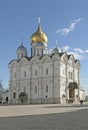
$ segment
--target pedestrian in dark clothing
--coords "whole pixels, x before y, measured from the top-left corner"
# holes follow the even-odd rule
[[[84,100],[80,100],[80,103],[82,107],[83,101]]]

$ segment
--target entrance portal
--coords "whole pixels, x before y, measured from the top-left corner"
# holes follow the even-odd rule
[[[69,87],[69,99],[73,101],[75,100],[75,92],[73,87]]]
[[[19,100],[21,104],[23,104],[27,103],[27,101],[28,97],[26,93],[22,92],[21,92],[19,96]]]
[[[76,88],[77,90],[78,86],[76,82],[72,82],[70,83],[69,84],[69,99],[70,101],[74,101],[75,99],[75,90]]]
[[[8,97],[6,97],[6,103],[8,103]]]

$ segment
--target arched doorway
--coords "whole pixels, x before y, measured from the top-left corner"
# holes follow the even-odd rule
[[[78,89],[78,86],[76,82],[70,82],[69,85],[69,100],[73,102],[74,100],[75,102],[75,89]]]
[[[19,100],[21,104],[26,104],[27,102],[28,97],[26,93],[22,92],[19,94]]]
[[[6,103],[8,103],[8,97],[6,97]]]

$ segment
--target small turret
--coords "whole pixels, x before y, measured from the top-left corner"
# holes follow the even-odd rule
[[[18,47],[16,53],[17,51],[17,58],[19,59],[23,57],[26,57],[27,55],[27,51],[25,47],[23,46],[23,42],[20,43],[22,44]]]

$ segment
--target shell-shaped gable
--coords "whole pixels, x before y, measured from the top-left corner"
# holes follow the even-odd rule
[[[17,66],[17,60],[12,60],[8,65],[8,67],[12,67],[10,68],[15,67]]]
[[[26,57],[22,57],[19,62],[19,65],[27,65],[28,63],[28,59]]]
[[[41,59],[41,60],[42,63],[46,62],[50,62],[51,60],[50,56],[46,55],[44,55]]]
[[[68,58],[66,53],[63,53],[61,56],[61,61],[65,63],[66,65],[68,62]]]
[[[52,57],[52,61],[56,61],[56,62],[60,61],[60,57],[59,54],[54,54]]]
[[[69,64],[70,64],[74,65],[75,63],[75,59],[73,55],[71,55],[73,54],[69,55],[68,60]]]
[[[80,64],[79,60],[75,60],[75,66],[78,68],[80,68]]]
[[[37,63],[37,65],[40,61],[38,56],[34,56],[32,59],[31,57],[30,64],[34,64]]]

